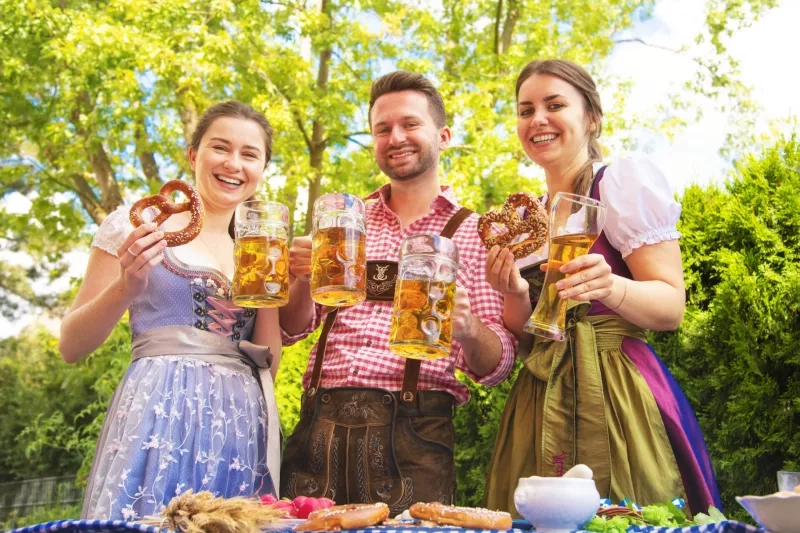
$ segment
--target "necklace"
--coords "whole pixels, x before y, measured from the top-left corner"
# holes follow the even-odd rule
[[[224,257],[230,257],[230,263],[221,261],[216,253],[214,253],[213,249],[218,249],[224,246],[215,246],[213,248],[207,244],[202,232],[198,236],[198,240],[201,242],[208,253],[213,259],[217,270],[223,274],[227,278],[231,279],[233,272],[233,242],[231,238],[223,239],[227,245],[223,247],[227,249]],[[228,266],[231,266],[230,271],[231,276],[228,276]]]

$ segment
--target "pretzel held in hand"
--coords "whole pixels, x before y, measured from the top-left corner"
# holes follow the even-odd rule
[[[508,197],[500,210],[492,210],[485,213],[480,217],[477,228],[484,245],[489,249],[496,245],[509,247],[517,260],[527,256],[543,246],[547,240],[547,231],[548,217],[544,206],[536,199],[525,193],[514,193]],[[506,232],[498,234],[493,233],[492,223],[506,227]],[[522,219],[517,212],[518,207],[525,207],[527,211],[526,219]],[[520,235],[528,235],[523,241],[516,243],[511,242]]]
[[[171,180],[163,185],[158,194],[144,198],[134,203],[130,211],[130,220],[135,228],[147,222],[142,218],[142,212],[150,206],[160,211],[153,221],[159,226],[172,215],[188,211],[190,212],[190,222],[185,228],[176,231],[166,232],[164,238],[168,247],[180,246],[193,240],[201,232],[203,221],[203,209],[201,199],[195,188],[186,181],[178,180]],[[170,195],[176,191],[180,191],[188,198],[188,202],[177,204],[170,201]]]
[[[512,519],[510,513],[476,508],[460,507],[434,502],[432,503],[415,503],[409,508],[409,512],[413,518],[432,521],[442,525],[451,525],[468,529],[507,530],[512,528]]]

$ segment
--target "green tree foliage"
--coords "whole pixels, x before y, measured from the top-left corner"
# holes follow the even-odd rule
[[[363,195],[383,183],[370,154],[366,104],[372,78],[394,66],[420,71],[435,80],[443,92],[454,133],[453,145],[442,161],[443,174],[465,204],[480,211],[500,203],[512,190],[540,191],[541,184],[523,176],[524,155],[514,135],[513,84],[518,67],[534,57],[557,56],[579,61],[604,82],[603,61],[636,17],[645,18],[656,0],[444,0],[435,6],[402,0],[285,0],[281,2],[214,0],[0,1],[0,199],[17,192],[32,201],[29,213],[0,212],[0,251],[29,253],[35,264],[27,270],[0,260],[0,311],[14,317],[24,310],[14,306],[23,300],[46,308],[60,303],[33,292],[30,280],[62,274],[64,253],[84,245],[109,212],[172,179],[190,174],[183,152],[201,112],[213,102],[236,97],[265,112],[275,126],[274,163],[268,170],[267,195],[289,205],[296,234],[309,231],[308,207],[320,193],[335,189]],[[773,455],[790,447],[768,430],[797,409],[787,381],[791,374],[764,370],[791,351],[765,350],[767,340],[786,335],[792,300],[790,266],[792,235],[797,235],[797,196],[767,194],[774,181],[751,185],[745,175],[724,190],[688,190],[683,225],[690,304],[680,335],[658,339],[700,414],[725,489],[740,492],[758,473],[765,487],[775,475],[764,475],[789,455]],[[78,366],[65,366],[58,357],[55,338],[41,331],[0,343],[0,412],[7,413],[0,428],[0,472],[8,479],[87,469],[108,400],[127,364],[130,350],[128,325],[122,322],[103,347]],[[725,47],[726,38],[775,4],[775,0],[715,0],[707,4],[707,27],[700,40],[713,46],[698,60],[707,74],[688,89],[731,104],[742,94]],[[459,490],[463,503],[478,504],[496,426],[509,383],[490,390],[470,384],[474,401],[457,413]],[[276,385],[284,430],[290,432],[298,416],[301,377],[313,338],[285,350]],[[754,435],[738,429],[770,397],[765,388],[744,402],[743,361],[761,374],[752,387],[774,383],[786,406],[782,419],[765,410]],[[620,135],[631,125],[622,106],[607,103],[606,133]],[[744,309],[764,320],[748,334],[732,327],[730,321],[748,321]],[[781,233],[778,224],[789,224],[776,241],[784,252],[767,254],[768,235]],[[726,360],[716,366],[714,344],[726,342],[740,348],[716,356]],[[754,334],[759,351],[738,360]],[[768,466],[749,460],[762,453],[773,460]],[[737,435],[750,435],[751,445],[735,446]],[[730,418],[736,430],[715,426]],[[763,203],[750,206],[750,195]],[[719,376],[706,372],[720,366]],[[724,330],[730,338],[713,337]]]
[[[44,328],[27,330],[21,336],[0,341],[0,410],[3,414],[0,435],[0,481],[73,474],[80,471],[84,477],[87,473],[106,408],[115,388],[128,365],[130,349],[130,334],[127,321],[123,321],[114,331],[106,343],[86,359],[75,365],[65,365],[58,351],[58,340]]]
[[[27,300],[42,306],[27,282],[41,276],[57,277],[63,270],[63,254],[85,240],[113,209],[159,187],[166,180],[190,174],[183,152],[201,112],[212,102],[236,97],[264,111],[275,126],[274,164],[269,170],[268,195],[287,204],[297,232],[310,231],[308,207],[323,192],[334,189],[363,194],[383,182],[371,158],[367,105],[371,80],[392,65],[424,72],[440,83],[457,137],[443,164],[448,178],[469,206],[482,209],[497,203],[526,182],[517,175],[524,156],[513,136],[513,81],[518,67],[530,58],[553,54],[574,59],[596,70],[612,48],[615,32],[630,26],[635,15],[644,16],[654,0],[548,0],[544,3],[531,0],[444,0],[439,8],[400,0],[287,0],[283,2],[212,0],[111,1],[105,2],[0,0],[0,166],[0,198],[16,191],[32,200],[31,212],[19,214],[0,211],[1,249],[30,253],[37,265],[27,272],[0,262],[0,289],[3,303]],[[0,305],[9,316],[21,312],[12,305]]]
[[[707,440],[727,512],[744,516],[733,496],[745,494],[766,494],[776,491],[776,472],[781,469],[800,470],[800,445],[796,437],[800,423],[800,233],[800,141],[795,137],[772,146],[762,155],[752,155],[738,164],[736,176],[722,187],[692,187],[686,190],[680,227],[688,297],[686,316],[677,334],[654,334],[655,345],[684,389],[696,411]]]

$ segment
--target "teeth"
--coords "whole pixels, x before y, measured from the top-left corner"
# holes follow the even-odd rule
[[[553,140],[556,138],[556,134],[547,134],[545,135],[540,135],[534,136],[533,141],[535,143],[545,142]]]
[[[217,175],[216,178],[226,183],[234,185],[241,185],[242,181],[231,178],[228,178],[223,176]]]
[[[402,152],[404,153],[394,154],[389,157],[391,158],[397,158],[406,156],[412,154],[412,152]]]

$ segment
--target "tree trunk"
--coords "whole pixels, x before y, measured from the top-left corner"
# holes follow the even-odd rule
[[[187,149],[190,145],[192,137],[198,121],[198,115],[195,103],[189,99],[187,99],[180,108],[179,112],[183,126],[184,136]]]
[[[146,131],[143,119],[137,119],[134,128],[134,139],[136,151],[144,174],[151,192],[157,191],[161,185],[161,181],[157,164],[153,152],[149,150],[149,140]]]
[[[501,55],[506,52],[511,46],[516,24],[520,18],[521,8],[520,10],[519,0],[509,0],[505,20],[503,27],[502,37],[500,41],[500,46],[498,50],[498,55]]]
[[[308,198],[305,230],[307,234],[311,232],[313,225],[313,204],[320,195],[321,188],[323,157],[326,147],[326,142],[324,138],[324,125],[322,121],[323,113],[317,113],[313,122],[310,151],[310,164],[313,174],[309,182]],[[330,60],[332,55],[332,50],[329,46],[320,52],[319,65],[316,85],[319,90],[320,96],[326,92],[329,75]],[[321,11],[329,16],[329,0],[323,0],[321,4]]]
[[[104,209],[91,187],[84,177],[79,174],[72,174],[71,179],[74,184],[82,205],[94,222],[99,225],[103,222],[110,211]]]
[[[109,213],[122,204],[122,200],[120,191],[114,175],[113,169],[107,156],[105,149],[101,143],[97,143],[94,150],[89,156],[95,177],[102,194],[102,204],[104,209]]]

